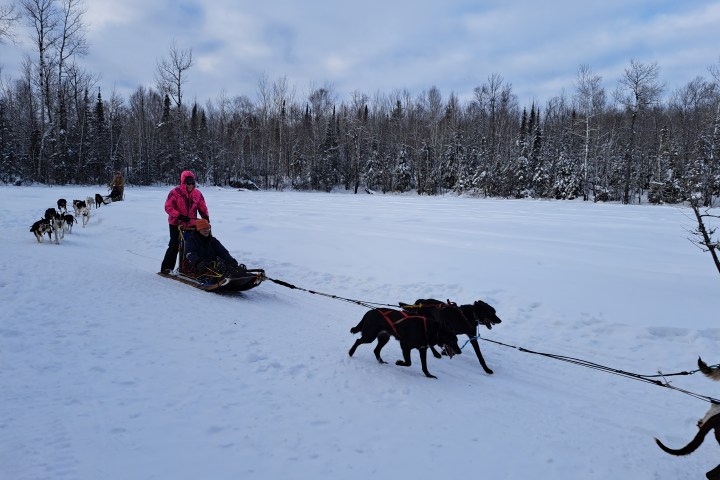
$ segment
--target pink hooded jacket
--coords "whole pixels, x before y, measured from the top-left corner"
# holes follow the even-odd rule
[[[194,226],[198,217],[198,211],[201,218],[209,219],[209,213],[203,196],[196,186],[191,193],[187,193],[187,188],[184,183],[186,177],[190,177],[195,178],[193,172],[186,170],[181,173],[180,185],[174,188],[169,193],[165,205],[165,210],[168,215],[168,223],[172,225],[181,225],[186,227],[190,227]],[[178,219],[178,215],[185,215],[190,218],[189,222],[183,222]]]

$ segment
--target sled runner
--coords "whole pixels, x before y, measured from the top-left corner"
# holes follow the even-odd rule
[[[263,269],[251,269],[246,271],[245,274],[234,274],[230,276],[209,277],[205,276],[195,276],[191,274],[179,272],[166,273],[158,272],[158,275],[178,281],[202,290],[219,292],[224,291],[245,291],[253,288],[259,285],[265,278]]]

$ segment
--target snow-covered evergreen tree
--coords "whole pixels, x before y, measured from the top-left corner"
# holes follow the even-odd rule
[[[21,178],[21,171],[15,143],[15,135],[10,120],[7,115],[8,111],[6,107],[6,102],[0,100],[0,181],[6,183],[14,182]]]
[[[411,170],[407,156],[407,152],[405,148],[401,148],[398,155],[398,158],[394,173],[394,190],[402,193],[410,190],[413,188],[412,181],[412,175]]]
[[[377,143],[373,141],[367,161],[364,168],[364,172],[362,176],[366,188],[370,190],[378,190],[382,188],[382,178],[384,173],[380,159],[380,156]]]
[[[565,150],[562,150],[558,159],[555,163],[554,182],[552,188],[554,199],[575,199],[581,192],[582,178],[578,160]]]

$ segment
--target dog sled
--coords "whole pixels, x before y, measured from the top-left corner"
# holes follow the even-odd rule
[[[195,229],[180,229],[179,268],[173,272],[168,273],[158,272],[163,277],[172,279],[205,291],[222,292],[237,292],[250,290],[261,284],[266,277],[263,269],[248,269],[243,267],[229,273],[221,273],[220,269],[209,268],[204,272],[199,274],[193,271],[185,257],[185,245],[187,236],[193,233]]]
[[[249,290],[259,285],[266,278],[263,269],[247,269],[244,274],[220,275],[216,277],[211,277],[204,275],[199,275],[177,271],[169,273],[158,272],[158,275],[186,284],[205,291],[222,292],[236,292]]]
[[[113,202],[122,201],[124,196],[124,193],[119,187],[115,186],[107,196],[103,197],[103,203],[108,204]]]

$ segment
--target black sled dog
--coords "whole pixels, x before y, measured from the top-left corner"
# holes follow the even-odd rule
[[[662,450],[670,454],[680,456],[689,454],[693,452],[703,443],[704,439],[709,432],[713,430],[717,442],[720,446],[720,404],[713,403],[703,419],[699,420],[698,424],[699,430],[693,439],[685,446],[679,449],[672,449],[666,446],[659,440],[655,437],[655,441]],[[720,381],[720,367],[710,367],[698,357],[698,366],[700,371],[711,379]],[[720,465],[706,473],[707,480],[720,480]]]
[[[356,340],[348,353],[351,358],[359,345],[373,342],[376,338],[378,342],[373,351],[379,363],[387,363],[381,358],[380,353],[391,337],[395,337],[400,343],[403,356],[403,360],[397,360],[396,365],[411,366],[411,349],[419,349],[423,374],[430,378],[437,378],[428,371],[427,364],[427,350],[435,345],[443,347],[450,357],[462,353],[457,343],[457,338],[452,331],[433,318],[429,318],[417,315],[410,315],[402,311],[386,308],[377,308],[367,312],[358,324],[350,330],[352,334],[361,333],[361,337]],[[436,358],[441,355],[433,351]]]
[[[496,310],[488,304],[480,300],[476,301],[472,304],[458,305],[450,301],[444,302],[434,299],[417,299],[413,305],[400,303],[401,308],[410,313],[427,316],[432,316],[447,325],[451,331],[457,335],[463,334],[469,337],[471,344],[482,367],[486,373],[493,374],[484,359],[476,339],[478,326],[483,325],[489,329],[502,322],[496,314]]]

